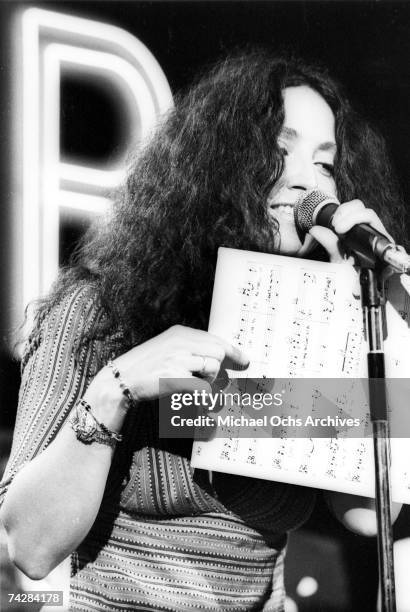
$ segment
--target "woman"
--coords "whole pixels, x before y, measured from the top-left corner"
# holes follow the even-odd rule
[[[307,519],[315,502],[312,489],[215,473],[211,484],[207,473],[189,469],[190,445],[158,438],[158,378],[171,378],[167,392],[206,388],[226,357],[243,369],[249,362],[234,346],[206,332],[218,246],[302,256],[325,256],[335,262],[343,257],[336,234],[317,226],[303,239],[295,229],[292,208],[302,194],[313,187],[338,195],[342,203],[333,220],[338,234],[364,221],[386,233],[382,220],[396,238],[403,227],[402,208],[381,139],[352,110],[337,84],[321,69],[293,60],[256,53],[233,58],[221,63],[176,101],[176,106],[134,161],[123,193],[109,222],[86,236],[74,266],[62,272],[51,295],[39,307],[35,326],[26,346],[18,417],[12,453],[4,481],[2,519],[8,532],[10,556],[32,578],[42,578],[65,557],[72,553],[71,609],[150,610],[283,610],[283,562],[286,533]],[[334,494],[331,501],[337,515],[350,527],[373,533],[374,519],[367,500]]]

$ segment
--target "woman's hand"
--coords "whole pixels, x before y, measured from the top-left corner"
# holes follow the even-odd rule
[[[344,253],[340,243],[338,235],[342,235],[349,231],[353,226],[361,223],[365,223],[387,236],[389,239],[393,240],[386,230],[380,219],[374,210],[367,208],[361,200],[356,199],[351,201],[341,204],[336,211],[333,218],[333,225],[335,232],[325,227],[317,226],[312,227],[308,233],[328,251],[330,262],[337,263],[343,261],[344,257]]]
[[[196,389],[210,391],[210,384],[216,377],[224,360],[228,359],[235,364],[236,368],[244,369],[249,365],[249,360],[241,351],[222,339],[208,332],[187,327],[176,325],[155,337],[137,346],[115,359],[115,364],[136,400],[148,400],[157,398],[161,395],[168,395],[174,392],[188,392]],[[105,372],[106,368],[101,371],[101,376],[108,376],[112,382],[112,372]],[[163,384],[159,389],[159,379],[166,379]]]

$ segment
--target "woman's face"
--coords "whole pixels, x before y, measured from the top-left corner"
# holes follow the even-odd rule
[[[333,175],[333,165],[336,152],[335,123],[333,112],[325,100],[314,90],[307,86],[285,87],[283,94],[285,117],[283,126],[277,142],[284,153],[284,170],[271,192],[268,199],[269,213],[279,222],[280,242],[279,254],[303,256],[314,246],[314,239],[307,234],[302,245],[295,228],[293,207],[302,195],[309,190],[316,189],[336,195],[336,187]]]

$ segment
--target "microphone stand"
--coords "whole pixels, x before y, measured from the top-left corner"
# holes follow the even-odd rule
[[[375,481],[379,575],[381,588],[381,612],[396,612],[393,549],[393,536],[391,518],[390,442],[387,410],[385,376],[385,367],[383,347],[383,316],[382,307],[384,303],[384,282],[382,276],[382,270],[377,262],[359,253],[358,258],[361,266],[360,281],[362,289],[362,304],[366,325],[366,330],[369,344],[368,361],[369,395],[370,413],[373,430],[374,456],[375,462]]]

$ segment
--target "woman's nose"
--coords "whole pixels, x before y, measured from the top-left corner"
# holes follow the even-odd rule
[[[287,188],[303,191],[314,189],[317,187],[317,177],[315,165],[310,161],[301,156],[289,156],[285,162],[285,178]]]

